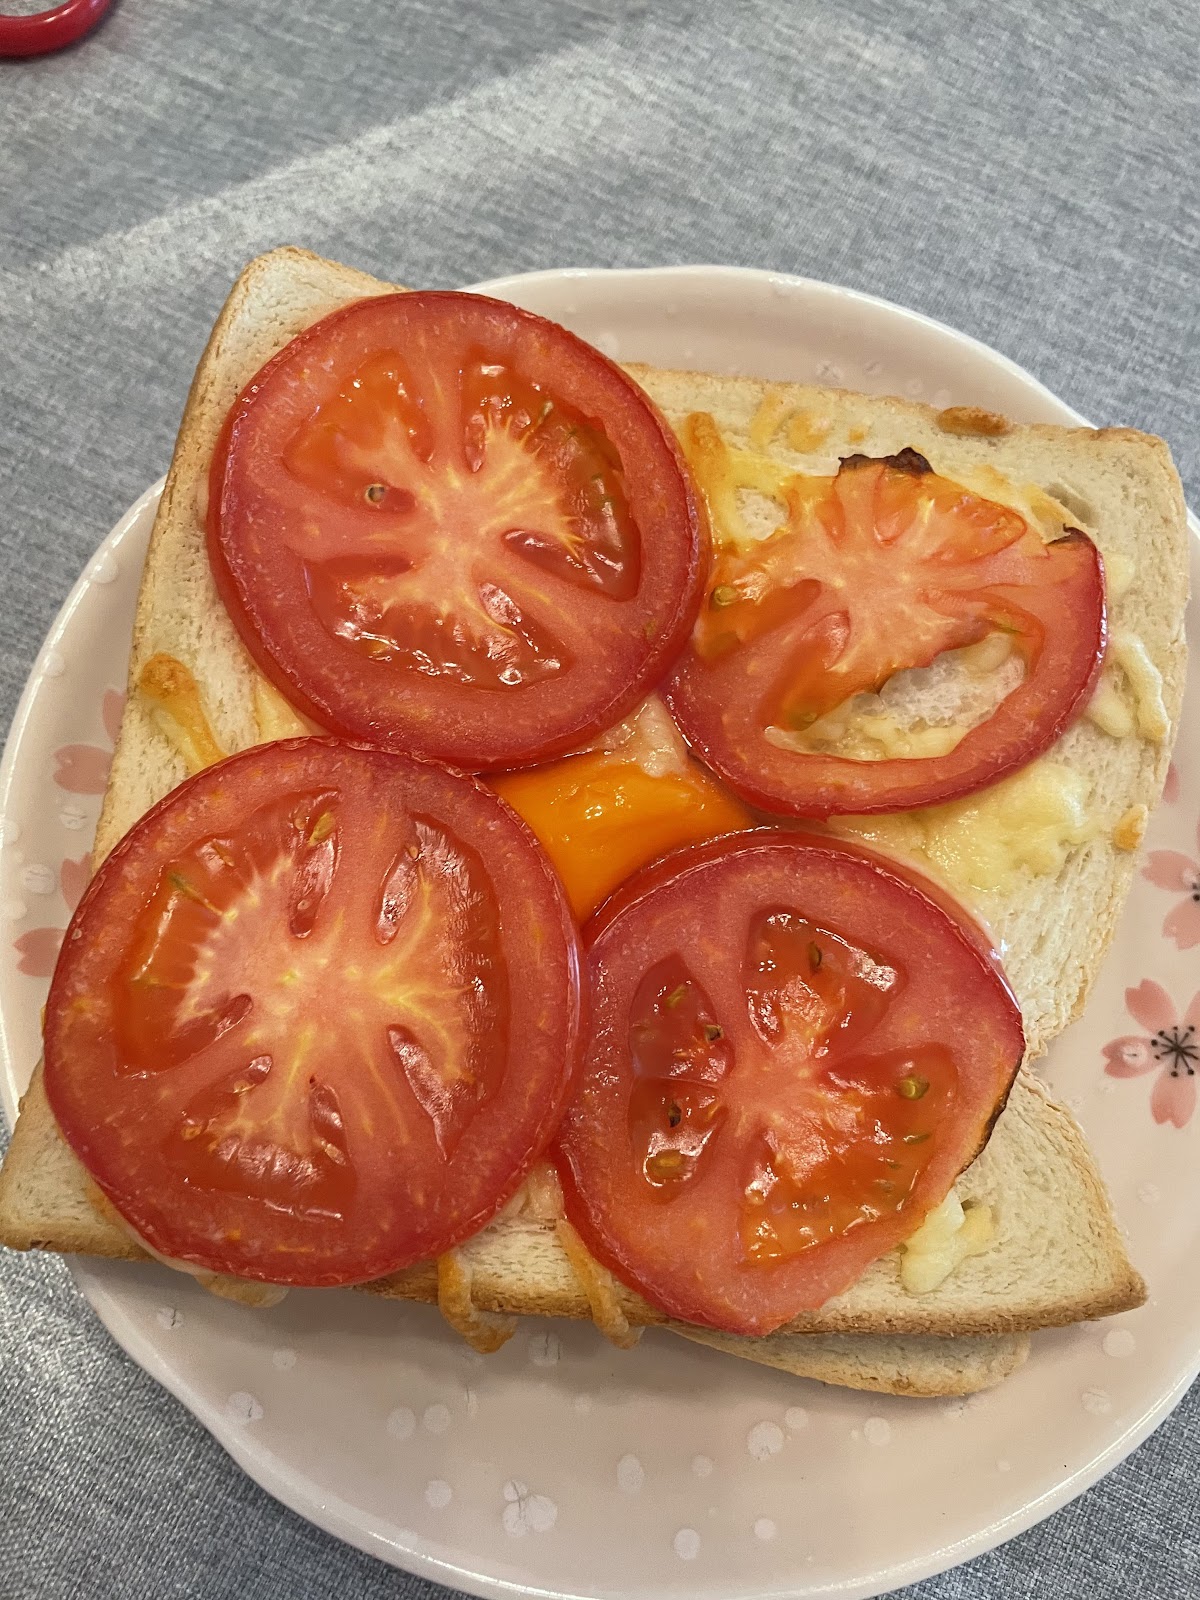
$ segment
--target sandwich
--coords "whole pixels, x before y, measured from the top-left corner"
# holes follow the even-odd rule
[[[496,1349],[524,1315],[587,1317],[621,1346],[649,1325],[804,1377],[900,1394],[968,1394],[1016,1370],[1036,1330],[1119,1312],[1145,1299],[1082,1132],[1036,1077],[1035,1061],[1082,1008],[1116,924],[1177,729],[1185,670],[1186,530],[1180,485],[1163,442],[1132,431],[1017,426],[994,414],[741,378],[618,367],[560,328],[478,296],[409,293],[295,249],[251,262],[220,315],[191,389],[142,578],[122,725],[93,851],[94,879],[67,933],[47,1008],[45,1063],[33,1074],[0,1176],[0,1240],[11,1247],[166,1260],[233,1298],[260,1305],[300,1282],[433,1303],[478,1349]]]

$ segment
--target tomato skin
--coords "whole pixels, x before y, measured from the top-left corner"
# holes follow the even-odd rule
[[[1024,1050],[1019,1010],[981,930],[952,916],[940,891],[929,891],[918,875],[820,834],[765,829],[691,847],[646,869],[610,898],[584,930],[595,1020],[584,1073],[555,1145],[569,1217],[596,1257],[665,1314],[731,1332],[763,1335],[848,1288],[871,1262],[908,1236],[979,1150],[1004,1102]],[[802,1248],[786,1240],[763,1251],[753,1232],[747,1171],[762,1128],[783,1111],[782,1140],[805,1149],[806,1101],[789,1099],[793,1054],[772,1059],[761,1001],[755,1001],[735,951],[759,914],[790,907],[824,925],[823,947],[828,954],[830,928],[894,967],[900,979],[883,1014],[852,999],[834,1046],[817,1045],[803,1067],[859,1084],[895,1139],[888,1168],[909,1162],[908,1192],[896,1208],[847,1227],[874,1145],[849,1145],[849,1164],[837,1167],[852,1190],[832,1235]],[[681,1150],[693,1166],[673,1189],[639,1167],[639,1138],[658,1105],[644,1094],[673,1085],[670,1123],[656,1140],[659,1150]],[[913,1099],[889,1094],[892,1059],[918,1062],[932,1081],[918,1080]],[[646,1012],[646,975],[659,970],[665,955],[668,986],[683,961],[690,977]],[[707,1029],[691,1050],[681,1051],[672,1034],[696,1008]],[[637,1062],[657,1033],[667,1054]],[[972,1033],[959,1047],[960,1014],[972,1015]]]
[[[1011,613],[1002,625],[1013,634],[1026,666],[1026,677],[983,722],[968,730],[951,752],[940,756],[857,760],[831,753],[782,748],[765,737],[771,693],[780,694],[776,659],[803,650],[805,687],[835,704],[843,697],[828,690],[848,633],[852,643],[856,624],[837,611],[843,603],[835,586],[825,595],[819,577],[791,578],[794,607],[780,588],[744,604],[727,605],[740,559],[719,556],[713,593],[723,589],[719,617],[732,629],[725,649],[704,645],[715,624],[707,609],[663,693],[691,748],[747,803],[777,815],[817,818],[840,814],[872,814],[945,803],[989,786],[1043,754],[1073,722],[1097,684],[1107,643],[1103,559],[1087,535],[1075,529],[1030,555],[1034,534],[1017,543],[988,545],[986,528],[981,536],[979,609],[962,605],[961,632],[941,648],[984,638],[985,615]],[[832,484],[832,502],[797,508],[805,533],[787,532],[784,543],[832,526],[831,549],[844,542],[843,521],[873,522],[887,556],[876,558],[872,584],[883,584],[889,562],[904,564],[903,537],[894,537],[894,490],[932,481],[943,494],[958,487],[939,478],[915,451],[880,460],[848,457]],[[932,645],[920,659],[881,659],[875,683],[864,677],[843,692],[876,686],[902,665],[927,665],[939,648]],[[1020,523],[1015,514],[963,492],[962,501],[971,511],[989,507],[999,520]],[[870,594],[882,617],[890,615],[886,593]],[[892,640],[906,638],[900,626],[883,630]],[[817,697],[815,712],[829,708]]]
[[[425,763],[329,739],[298,739],[252,748],[187,780],[136,823],[95,874],[68,928],[46,1008],[45,1087],[63,1135],[119,1212],[156,1253],[203,1268],[276,1283],[326,1286],[366,1281],[435,1256],[483,1228],[516,1189],[553,1135],[577,1073],[586,1018],[577,932],[558,880],[526,825],[480,783]],[[271,891],[277,823],[298,814],[297,801],[315,796],[318,824],[287,883],[293,938],[255,908]],[[467,988],[478,972],[507,1000],[472,1024]],[[202,987],[216,937],[237,938],[238,917],[251,919],[211,989]],[[434,1055],[414,1077],[409,1065],[442,1031],[473,1054]],[[451,1105],[463,1064],[479,1086],[468,1101]],[[240,1040],[260,1012],[267,1041],[252,1047]],[[200,930],[201,942],[162,935],[169,925]],[[329,977],[310,985],[304,962],[327,963]],[[378,908],[374,924],[352,914],[364,904]],[[243,992],[213,1026],[231,987]],[[279,1079],[273,1105],[253,1109]]]
[[[509,304],[474,295],[423,290],[354,302],[313,325],[270,360],[235,401],[222,430],[211,465],[207,528],[210,563],[221,598],[258,666],[305,715],[336,734],[477,772],[510,770],[566,753],[618,721],[662,681],[689,635],[697,613],[709,551],[708,525],[678,441],[653,403],[621,368],[565,329]],[[452,351],[494,341],[521,381],[532,377],[553,397],[559,390],[618,457],[630,515],[641,541],[641,571],[633,598],[594,600],[592,612],[567,615],[578,599],[555,600],[568,642],[566,665],[545,682],[528,680],[515,690],[484,689],[369,663],[317,618],[311,573],[288,542],[287,529],[302,512],[261,489],[262,467],[252,462],[264,416],[279,439],[269,450],[283,452],[289,417],[301,418],[306,383],[333,361],[329,349],[369,353],[370,341],[411,327],[435,344],[441,327]],[[501,577],[520,564],[508,555]]]

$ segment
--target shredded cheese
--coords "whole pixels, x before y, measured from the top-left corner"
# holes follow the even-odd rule
[[[438,1306],[447,1323],[459,1333],[471,1348],[482,1354],[490,1354],[500,1349],[516,1332],[517,1318],[480,1310],[473,1301],[473,1269],[461,1250],[454,1249],[439,1257],[437,1262]]]
[[[616,1281],[608,1270],[595,1261],[575,1229],[564,1217],[556,1223],[556,1235],[566,1254],[577,1279],[587,1298],[594,1323],[603,1336],[618,1348],[629,1349],[639,1342],[643,1329],[631,1326],[621,1306]]]

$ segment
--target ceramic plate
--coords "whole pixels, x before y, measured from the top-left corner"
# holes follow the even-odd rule
[[[872,1596],[970,1557],[1046,1516],[1114,1465],[1168,1412],[1200,1365],[1200,1221],[1194,1201],[1200,1130],[1188,1060],[1188,1025],[1198,1023],[1200,731],[1180,747],[1165,802],[1155,816],[1131,900],[1085,1017],[1054,1045],[1047,1072],[1089,1133],[1152,1298],[1146,1308],[1112,1321],[1038,1336],[1029,1365],[997,1390],[966,1402],[913,1401],[826,1389],[651,1333],[633,1354],[613,1351],[588,1327],[529,1323],[497,1357],[475,1357],[425,1308],[383,1304],[350,1292],[294,1292],[275,1310],[253,1313],[212,1298],[181,1276],[155,1266],[76,1264],[78,1284],[120,1345],[190,1408],[262,1487],[314,1522],[389,1562],[480,1595],[623,1596]],[[1000,410],[1021,420],[1081,420],[1004,357],[898,307],[820,284],[744,271],[702,268],[645,272],[554,272],[481,286],[569,324],[614,357],[836,384]],[[79,894],[118,719],[133,605],[157,492],[152,488],[114,529],[84,573],[41,651],[15,720],[0,778],[0,982],[5,1106],[10,1117],[38,1054],[38,1017],[63,926]],[[1182,1041],[1162,1062],[1150,1048],[1150,1034]]]

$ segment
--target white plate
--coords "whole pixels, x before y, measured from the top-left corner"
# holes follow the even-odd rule
[[[1199,983],[1197,967],[1162,931],[1165,917],[1200,938],[1200,904],[1140,877],[1085,1018],[1054,1046],[1048,1075],[1088,1130],[1153,1297],[1148,1307],[1112,1322],[1039,1336],[1030,1365],[995,1392],[967,1403],[918,1402],[825,1389],[652,1334],[630,1355],[611,1350],[590,1328],[531,1323],[495,1358],[474,1357],[424,1308],[380,1304],[356,1293],[295,1292],[276,1310],[252,1313],[214,1299],[166,1268],[76,1264],[77,1283],[124,1349],[187,1404],[260,1485],[315,1523],[394,1564],[483,1596],[525,1591],[556,1596],[871,1596],[971,1557],[1046,1516],[1114,1465],[1168,1412],[1200,1365],[1200,1222],[1194,1201],[1200,1115],[1181,1128],[1151,1120],[1152,1077],[1106,1076],[1104,1045],[1146,1031],[1125,1012],[1124,989],[1152,976],[1181,1014]],[[825,285],[731,269],[695,268],[642,272],[564,272],[501,280],[481,287],[564,321],[619,358],[818,381],[996,408],[1022,420],[1081,420],[1013,364],[974,342],[905,310]],[[145,495],[104,542],[52,628],[18,709],[0,777],[0,1014],[5,1106],[10,1117],[38,1053],[38,1017],[57,938],[81,882],[102,786],[155,489]],[[1149,844],[1197,860],[1200,736],[1194,729],[1179,751],[1172,799],[1154,816]]]

